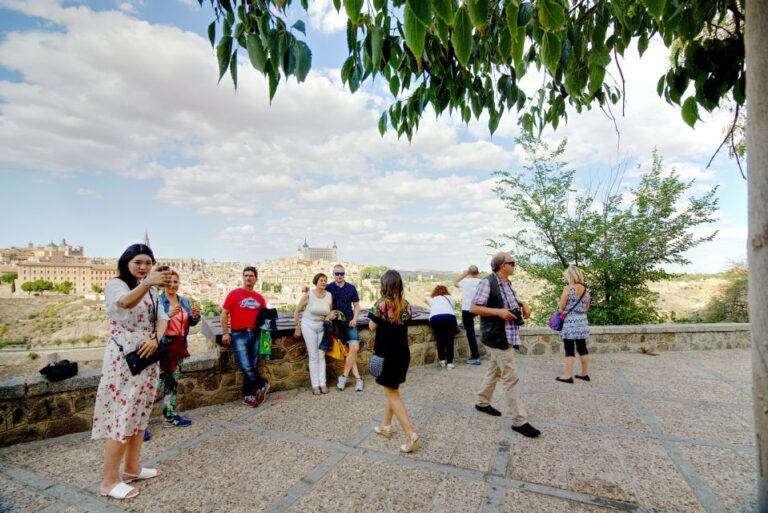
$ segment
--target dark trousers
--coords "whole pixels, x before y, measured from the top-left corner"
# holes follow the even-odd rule
[[[243,396],[249,396],[255,395],[255,391],[261,389],[266,383],[259,373],[257,368],[259,357],[259,335],[258,330],[232,330],[231,335],[233,350],[238,364],[244,375],[243,388]]]
[[[453,363],[454,353],[454,340],[456,333],[456,317],[449,314],[441,314],[430,319],[430,325],[433,329],[437,345],[439,360],[444,360],[448,363]]]
[[[465,310],[462,310],[462,321],[466,333],[471,355],[471,359],[478,359],[480,358],[478,346],[475,331],[474,320],[477,315]]]

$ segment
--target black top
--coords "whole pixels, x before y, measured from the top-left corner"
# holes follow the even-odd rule
[[[376,323],[377,327],[375,335],[374,350],[375,355],[385,358],[382,373],[376,380],[377,383],[388,388],[397,389],[401,383],[405,382],[410,359],[407,328],[412,316],[411,306],[406,301],[400,324],[391,321],[392,312],[388,309],[385,301],[381,298],[371,308],[368,314],[369,319]]]

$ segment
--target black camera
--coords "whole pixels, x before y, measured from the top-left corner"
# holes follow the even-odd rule
[[[158,270],[162,272],[168,271],[170,270],[170,266],[166,265],[162,265],[158,267]]]
[[[515,319],[511,321],[515,325],[520,326],[524,324],[523,313],[521,309],[522,308],[517,307],[517,308],[510,309],[510,311],[515,317]]]

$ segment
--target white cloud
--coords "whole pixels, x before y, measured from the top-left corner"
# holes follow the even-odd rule
[[[333,5],[332,0],[312,0],[309,4],[308,15],[309,13],[310,26],[326,34],[329,34],[345,30],[347,18],[343,8],[338,13]]]
[[[84,188],[80,188],[76,190],[75,194],[79,196],[89,197],[100,198],[101,194],[96,191],[92,189]]]

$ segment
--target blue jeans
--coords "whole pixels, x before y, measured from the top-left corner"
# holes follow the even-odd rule
[[[465,310],[462,310],[462,320],[466,333],[472,359],[479,359],[480,356],[475,332],[474,320],[477,315]]]
[[[266,383],[259,373],[257,368],[259,357],[258,347],[259,341],[259,334],[257,330],[245,331],[238,331],[232,330],[231,335],[232,346],[238,365],[244,374],[243,389],[243,396],[250,396],[255,395],[255,391],[261,389]]]

